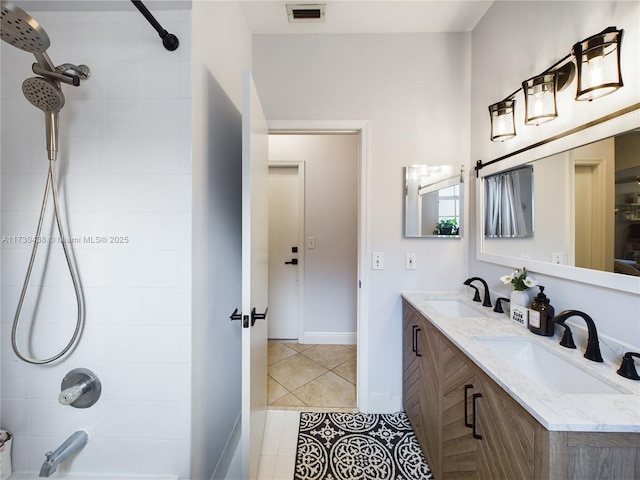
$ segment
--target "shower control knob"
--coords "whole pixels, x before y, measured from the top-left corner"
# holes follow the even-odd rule
[[[78,408],[88,408],[95,404],[98,400],[101,394],[101,383],[97,376],[89,370],[81,368],[77,368],[67,373],[62,381],[61,390],[58,400],[62,405],[69,405]]]

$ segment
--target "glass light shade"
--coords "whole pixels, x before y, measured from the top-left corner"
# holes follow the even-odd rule
[[[489,106],[489,110],[491,121],[491,141],[502,141],[510,139],[516,136],[514,113],[515,105],[515,100],[505,100]]]
[[[577,85],[576,100],[592,100],[612,93],[623,86],[620,65],[620,48],[623,30],[617,30],[612,26],[602,32],[574,45],[572,52],[576,59],[577,73]]]
[[[557,77],[556,72],[552,72],[534,77],[522,83],[525,101],[525,124],[530,125],[538,125],[552,120],[557,117],[556,95]]]

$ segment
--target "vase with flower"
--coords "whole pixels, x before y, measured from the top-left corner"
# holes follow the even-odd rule
[[[528,307],[531,300],[528,289],[537,285],[538,282],[529,277],[525,268],[515,270],[510,274],[499,278],[505,284],[512,284],[514,289],[511,293],[510,300],[510,305],[519,305],[524,307]]]

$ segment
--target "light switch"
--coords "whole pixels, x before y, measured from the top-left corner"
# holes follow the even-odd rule
[[[415,270],[416,268],[415,261],[416,263],[416,257],[415,253],[406,253],[405,260],[405,269],[408,270]]]
[[[307,237],[307,248],[310,249],[315,249],[316,247],[316,240],[314,236],[311,236]]]

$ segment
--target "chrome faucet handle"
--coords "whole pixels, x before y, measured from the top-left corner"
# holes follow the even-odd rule
[[[620,367],[617,371],[618,374],[626,378],[634,380],[640,380],[640,376],[637,372],[634,364],[633,357],[640,358],[640,354],[635,352],[628,352],[624,354],[622,362]]]

